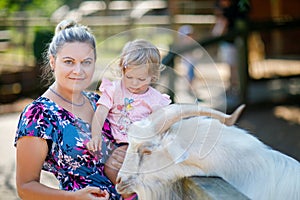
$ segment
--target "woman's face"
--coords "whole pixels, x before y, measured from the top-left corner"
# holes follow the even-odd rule
[[[93,48],[87,43],[77,42],[72,43],[66,43],[57,53],[56,59],[51,56],[50,61],[51,66],[54,71],[55,76],[55,80],[57,85],[60,89],[71,90],[72,92],[77,91],[81,91],[85,89],[90,85],[95,68],[95,57]]]
[[[148,89],[151,82],[151,76],[149,73],[148,66],[129,66],[125,71],[123,81],[124,79],[124,84],[127,89],[128,90],[132,93],[137,94],[141,94],[145,93]]]

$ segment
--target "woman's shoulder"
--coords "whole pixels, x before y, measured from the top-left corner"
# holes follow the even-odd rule
[[[46,109],[47,111],[49,107],[53,106],[54,102],[47,98],[42,96],[38,97],[38,98],[34,100],[24,108],[23,113],[25,113],[31,110],[35,109],[35,110],[37,109],[41,111],[45,112]]]
[[[34,121],[38,121],[46,119],[53,120],[58,115],[54,113],[63,113],[62,111],[63,109],[59,107],[56,103],[46,97],[42,96],[39,97],[26,106],[21,114],[21,119],[32,122]]]
[[[45,97],[39,97],[26,106],[20,116],[19,122],[17,128],[15,140],[15,144],[18,139],[24,136],[35,136],[40,137],[46,139],[52,138],[51,133],[53,128],[58,128],[59,121],[58,115],[54,114],[54,110],[58,110],[60,109],[54,105],[56,104],[49,99]]]

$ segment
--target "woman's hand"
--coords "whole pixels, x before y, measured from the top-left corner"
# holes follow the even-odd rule
[[[101,189],[97,187],[93,187],[89,186],[88,187],[78,190],[75,192],[74,193],[75,198],[79,200],[108,200],[109,198],[109,193],[105,190],[101,190]]]
[[[128,145],[123,145],[123,146],[116,148],[106,162],[105,165],[104,171],[107,177],[111,180],[114,185],[116,184],[116,179],[119,171],[123,163]]]

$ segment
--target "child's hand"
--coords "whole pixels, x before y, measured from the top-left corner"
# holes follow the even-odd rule
[[[90,151],[95,152],[99,151],[101,150],[102,142],[102,138],[100,134],[96,136],[93,136],[91,140],[87,143],[87,147]]]

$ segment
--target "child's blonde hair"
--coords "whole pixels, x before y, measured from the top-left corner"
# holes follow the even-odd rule
[[[149,74],[152,76],[151,81],[151,82],[155,83],[159,79],[160,73],[164,68],[164,67],[161,62],[161,58],[160,53],[157,47],[148,41],[143,39],[136,39],[138,40],[131,41],[125,44],[125,45],[122,51],[119,66],[121,70],[122,74],[124,74],[126,70],[127,67],[130,67],[134,66],[139,67],[139,66],[143,65],[147,66],[149,70]]]

